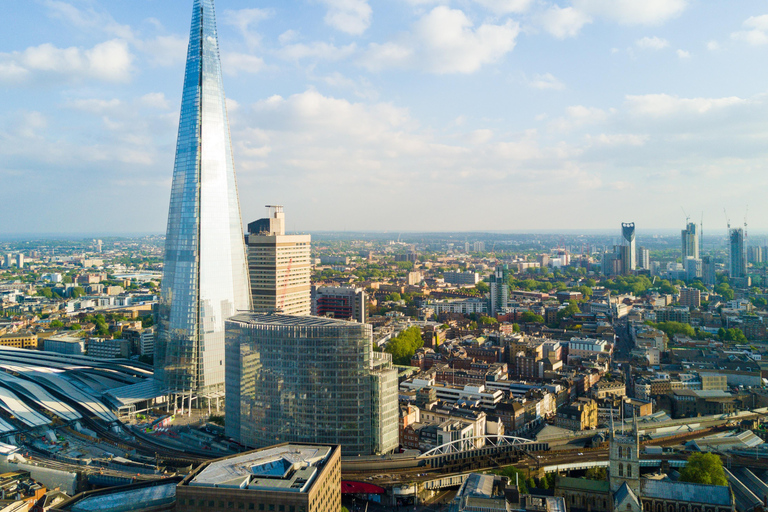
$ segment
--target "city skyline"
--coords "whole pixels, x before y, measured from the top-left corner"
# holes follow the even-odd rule
[[[764,185],[764,70],[754,64],[768,49],[766,7],[756,2],[700,4],[683,0],[652,2],[580,0],[559,3],[516,0],[401,1],[383,4],[361,0],[282,3],[218,0],[224,62],[243,213],[242,225],[261,217],[263,203],[284,204],[292,217],[286,231],[477,231],[473,204],[484,204],[487,231],[611,230],[622,221],[636,221],[639,230],[680,229],[682,205],[696,223],[703,210],[706,233],[725,233],[724,206],[736,225],[750,204],[750,232],[760,232],[768,209],[754,193]],[[180,96],[177,83],[184,61],[187,3],[50,1],[10,5],[0,55],[5,106],[0,133],[0,177],[8,188],[55,198],[29,209],[17,193],[8,198],[3,234],[55,232],[162,232],[166,217]],[[563,217],[561,206],[575,201],[598,206]],[[328,208],[328,198],[344,197],[345,208]]]

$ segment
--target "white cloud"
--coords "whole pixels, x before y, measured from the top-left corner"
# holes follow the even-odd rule
[[[679,58],[682,59],[687,59],[691,56],[689,51],[678,49],[676,52]]]
[[[102,12],[97,12],[92,6],[84,10],[79,9],[71,4],[60,0],[45,0],[44,4],[49,11],[49,15],[53,18],[62,20],[77,28],[84,29],[97,29],[118,38],[132,40],[134,36],[132,29],[128,26],[117,23],[108,13]]]
[[[261,35],[253,29],[260,22],[272,17],[273,13],[270,9],[248,8],[237,10],[225,10],[222,15],[222,21],[237,28],[251,50],[259,47],[261,40]]]
[[[768,15],[763,15],[759,16],[752,16],[743,22],[743,27],[749,30],[738,31],[731,34],[731,37],[736,40],[744,41],[752,45],[763,45],[768,43]]]
[[[584,25],[592,22],[591,17],[579,10],[569,7],[561,8],[555,4],[540,15],[539,20],[544,29],[552,35],[559,39],[576,36]]]
[[[716,51],[720,49],[720,45],[716,40],[712,40],[708,42],[707,42],[706,46],[709,51]]]
[[[724,109],[734,106],[744,104],[747,100],[736,97],[712,98],[683,98],[666,94],[650,94],[646,95],[626,95],[626,105],[629,113],[640,116],[663,117],[678,114],[701,114]]]
[[[645,49],[661,50],[669,46],[669,42],[665,39],[660,38],[653,36],[655,37],[644,37],[636,41],[636,45],[640,48]]]
[[[531,5],[533,0],[475,0],[475,2],[498,14],[520,13],[528,11]]]
[[[144,95],[138,99],[137,103],[144,107],[156,109],[161,110],[167,110],[171,108],[169,103],[165,96],[163,92],[157,93],[149,93]]]
[[[167,36],[159,36],[144,40],[135,40],[133,43],[139,50],[147,54],[150,65],[162,67],[175,65],[184,63],[186,58],[188,43],[187,39],[173,35]]]
[[[282,45],[288,44],[296,40],[299,36],[299,32],[295,30],[289,29],[281,34],[278,38],[278,42]]]
[[[371,22],[372,10],[367,0],[319,0],[328,7],[328,11],[324,19],[325,23],[338,30],[353,35],[361,35],[367,30]]]
[[[79,81],[88,78],[110,82],[124,82],[129,80],[131,75],[133,56],[129,51],[127,42],[120,40],[112,40],[100,43],[89,49],[83,49],[75,47],[61,48],[48,44],[28,48],[22,52],[0,53],[0,69],[7,72],[0,75],[0,81],[11,83],[22,83],[36,75],[42,77],[56,76],[73,81]]]
[[[376,43],[371,43],[360,60],[360,64],[371,71],[379,71],[383,69],[395,67],[404,67],[411,61],[415,51],[408,45],[392,42],[387,42],[382,44]]]
[[[592,145],[613,146],[642,146],[647,143],[650,138],[648,135],[630,134],[625,134],[621,133],[617,134],[608,134],[602,133],[596,136],[587,134],[585,138],[588,144]]]
[[[254,55],[234,52],[227,52],[221,54],[223,72],[230,75],[236,76],[241,73],[259,73],[264,67],[264,63],[263,59]]]
[[[90,113],[100,115],[107,113],[111,113],[122,107],[122,102],[117,99],[108,100],[96,99],[80,99],[78,100],[74,100],[67,103],[68,107]]]
[[[554,120],[549,125],[550,130],[567,132],[580,127],[604,122],[616,112],[612,109],[608,110],[580,105],[566,107],[564,116]]]
[[[473,31],[473,24],[462,11],[441,6],[435,8],[427,15],[417,22],[415,29],[416,36],[422,44],[426,59],[425,63],[434,73],[471,73],[476,71],[484,64],[495,62],[499,60],[514,48],[519,29],[518,24],[509,19],[504,25],[483,24]]]
[[[535,75],[532,80],[529,80],[528,85],[533,88],[547,90],[561,90],[565,88],[564,84],[550,73]]]
[[[588,14],[626,25],[656,25],[664,23],[678,16],[687,8],[688,0],[574,0],[574,7]]]
[[[463,11],[441,6],[437,6],[416,22],[411,33],[391,42],[370,44],[359,63],[371,70],[378,70],[388,67],[412,67],[438,74],[459,73],[472,73],[478,70],[484,65],[496,62],[513,49],[520,29],[516,22],[509,20],[500,25],[487,23],[475,28],[472,22]]]
[[[332,61],[344,59],[355,53],[357,46],[353,43],[339,47],[329,43],[323,42],[314,42],[309,44],[300,43],[287,45],[277,51],[277,55],[286,60],[298,61],[307,58],[313,58]]]

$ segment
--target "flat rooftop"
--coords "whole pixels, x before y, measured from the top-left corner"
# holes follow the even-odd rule
[[[233,321],[252,324],[263,324],[285,326],[310,327],[327,326],[352,325],[361,325],[358,323],[326,317],[310,316],[301,316],[287,315],[275,313],[242,313],[229,318],[229,321]]]
[[[293,444],[286,444],[214,461],[210,463],[189,481],[189,486],[241,489],[260,491],[304,493],[309,490],[334,450],[333,446]]]

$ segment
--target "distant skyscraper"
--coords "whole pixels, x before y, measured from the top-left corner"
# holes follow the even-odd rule
[[[729,265],[728,269],[730,278],[743,278],[747,276],[747,265],[745,245],[744,234],[744,230],[740,228],[730,229],[729,238]]]
[[[650,252],[647,248],[643,247],[638,247],[638,253],[637,251],[638,261],[638,267],[646,270],[650,270]]]
[[[489,285],[490,291],[490,304],[489,311],[491,316],[495,316],[504,313],[508,307],[509,297],[509,273],[507,265],[500,265],[495,268],[494,274],[491,277]]]
[[[18,269],[23,269],[24,267],[24,254],[19,252],[16,256],[16,264]]]
[[[269,217],[248,224],[248,263],[253,307],[253,311],[265,313],[274,312],[297,315],[309,315],[311,311],[311,235],[285,235],[285,218],[282,206],[269,206]]]
[[[686,229],[681,231],[682,253],[682,261],[685,261],[687,257],[699,258],[700,256],[699,235],[697,231],[697,225],[694,223],[688,223]]]
[[[622,251],[622,274],[627,274],[635,270],[637,265],[637,260],[635,238],[635,223],[622,223],[622,246],[627,249]]]
[[[340,444],[345,455],[363,455],[392,452],[398,445],[398,379],[389,354],[372,351],[372,329],[371,325],[320,317],[249,313],[236,315],[227,321],[226,384],[226,433],[242,444],[251,447],[261,447],[283,442],[296,442]]]
[[[224,387],[225,320],[239,311],[250,309],[246,257],[221,70],[213,0],[195,0],[189,42],[168,221],[161,295],[158,307],[158,330],[155,351],[155,377],[173,394],[191,397],[222,391]]]

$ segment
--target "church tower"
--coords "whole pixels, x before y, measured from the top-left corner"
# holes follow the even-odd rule
[[[639,497],[640,489],[639,434],[636,418],[632,432],[624,432],[622,423],[622,432],[616,433],[612,425],[609,447],[609,480],[611,493],[615,495],[625,482],[635,495]]]

